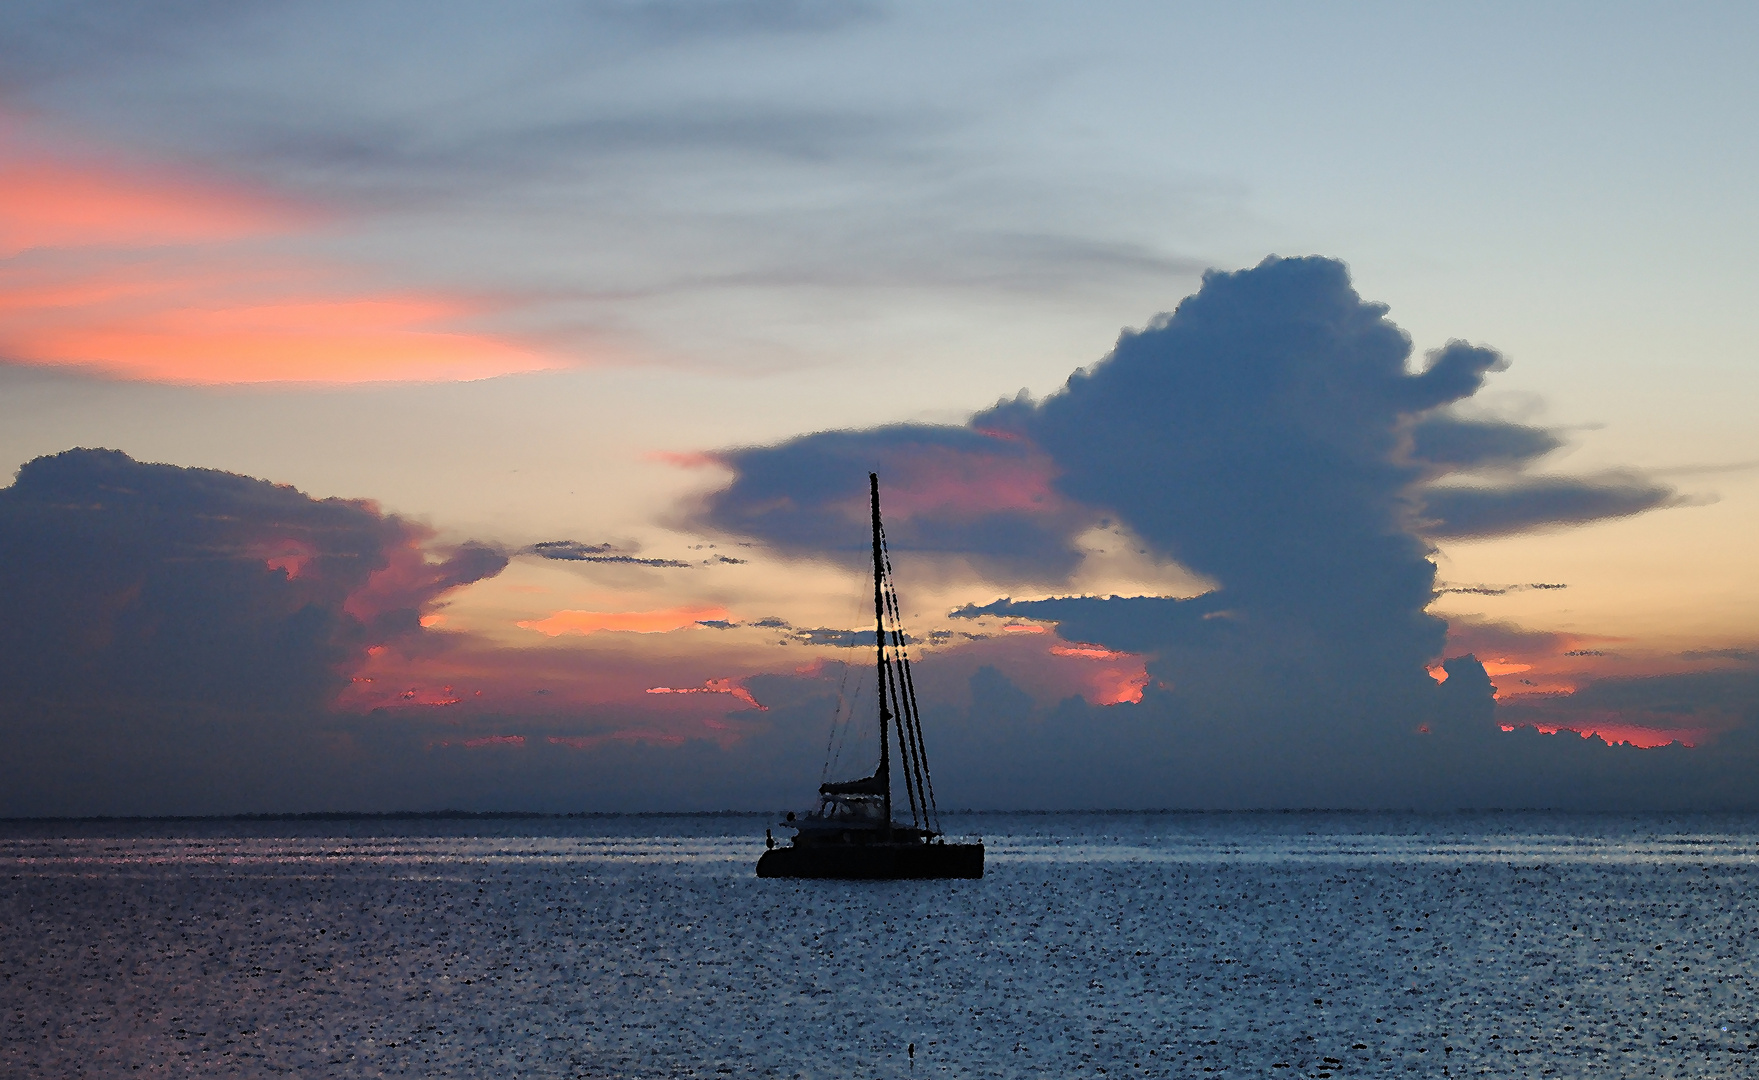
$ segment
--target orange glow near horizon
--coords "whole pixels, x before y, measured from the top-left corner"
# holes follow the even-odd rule
[[[1714,732],[1706,727],[1666,729],[1648,727],[1615,720],[1611,722],[1585,721],[1552,725],[1539,723],[1528,725],[1504,724],[1499,726],[1505,732],[1512,732],[1521,726],[1530,726],[1541,733],[1549,735],[1569,732],[1584,738],[1597,737],[1609,745],[1628,744],[1634,747],[1648,749],[1663,747],[1677,742],[1686,747],[1695,747],[1710,737]]]
[[[1567,730],[1573,730],[1583,737],[1598,737],[1610,745],[1625,743],[1641,748],[1654,748],[1668,745],[1676,741],[1687,747],[1696,747],[1711,734],[1708,729],[1701,728],[1668,730],[1661,730],[1626,724],[1596,724]],[[1543,732],[1546,728],[1537,729]]]
[[[521,621],[516,626],[554,637],[566,634],[585,635],[602,632],[662,633],[695,627],[698,622],[729,620],[731,614],[724,608],[680,608],[635,612],[599,612],[570,610],[558,611],[544,619]]]

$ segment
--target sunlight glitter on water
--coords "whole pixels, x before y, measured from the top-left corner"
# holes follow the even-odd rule
[[[540,819],[490,822],[0,823],[0,1069],[8,1075],[823,1077],[896,1077],[919,1072],[923,1077],[1522,1075],[1759,1075],[1759,819],[1725,815],[1661,819],[1525,814],[1450,817],[1289,815],[966,815],[949,824],[987,839],[990,867],[983,881],[854,883],[757,880],[751,871],[771,817]]]

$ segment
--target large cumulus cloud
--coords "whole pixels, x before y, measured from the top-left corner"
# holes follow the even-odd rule
[[[1633,471],[1583,477],[1542,474],[1538,464],[1564,440],[1548,429],[1470,415],[1462,407],[1506,361],[1493,349],[1456,340],[1420,360],[1384,306],[1361,299],[1339,261],[1273,258],[1250,270],[1206,275],[1202,289],[1042,399],[1007,399],[959,427],[909,427],[830,433],[723,454],[737,479],[707,504],[705,523],[791,548],[841,553],[819,539],[842,506],[866,469],[879,470],[891,497],[916,508],[910,529],[893,546],[930,548],[952,523],[980,572],[999,554],[1049,592],[1078,557],[1076,537],[1099,520],[1121,521],[1146,548],[1218,584],[1197,598],[1083,596],[978,602],[956,613],[1053,621],[1063,637],[1145,654],[1152,679],[1140,704],[1099,708],[1080,699],[1028,706],[1000,671],[971,686],[968,722],[954,743],[1004,785],[1045,794],[1047,806],[1110,797],[1116,805],[1584,805],[1639,790],[1685,799],[1692,782],[1646,787],[1631,780],[1652,757],[1582,741],[1536,743],[1501,732],[1491,679],[1474,656],[1443,657],[1447,625],[1427,610],[1436,593],[1432,540],[1559,527],[1652,510],[1676,498],[1670,487]],[[1040,497],[1006,506],[916,499],[917,489],[988,491],[994,454],[1029,464]],[[972,447],[967,457],[942,456],[932,481],[918,465],[930,447]],[[1691,796],[1744,799],[1737,771]],[[993,716],[985,700],[1013,702]],[[1564,773],[1580,782],[1566,799]]]
[[[777,446],[738,449],[722,455],[737,479],[706,505],[705,524],[765,539],[779,547],[859,555],[854,521],[861,471],[880,470],[890,501],[905,506],[894,547],[964,551],[983,569],[1003,568],[1051,585],[1079,559],[1075,538],[1101,519],[1122,520],[1153,551],[1222,585],[1202,606],[1100,604],[1084,621],[1083,636],[1112,643],[1141,639],[1145,625],[1179,624],[1178,640],[1221,635],[1257,642],[1269,660],[1331,670],[1341,649],[1393,676],[1415,677],[1442,648],[1445,625],[1425,611],[1435,590],[1429,540],[1587,521],[1651,509],[1673,496],[1666,486],[1630,473],[1598,478],[1539,477],[1528,470],[1562,440],[1549,430],[1455,413],[1505,361],[1492,349],[1454,340],[1413,367],[1411,341],[1380,305],[1359,298],[1342,263],[1322,258],[1271,259],[1247,271],[1208,274],[1200,291],[1142,330],[1126,332],[1109,355],[1042,400],[1008,399],[961,426],[910,426],[808,435]]]

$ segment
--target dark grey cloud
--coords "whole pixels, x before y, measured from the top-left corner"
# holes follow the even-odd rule
[[[219,471],[140,463],[117,451],[80,449],[38,459],[21,467],[14,485],[0,492],[0,653],[0,690],[11,700],[139,696],[162,700],[307,707],[327,700],[344,683],[366,648],[419,632],[420,609],[447,591],[500,572],[508,559],[495,547],[466,543],[435,563],[424,552],[428,531],[360,501],[310,498],[290,487]]]
[[[609,159],[632,155],[741,154],[812,162],[882,144],[900,116],[800,106],[711,91],[639,101],[624,93],[584,92],[597,73],[632,70],[672,51],[773,38],[835,34],[880,18],[878,6],[853,0],[761,0],[528,4],[512,17],[461,4],[306,5],[282,3],[232,5],[186,0],[146,7],[107,0],[46,4],[28,1],[0,8],[0,94],[70,106],[124,139],[145,134],[238,170],[331,196],[393,199],[467,191],[580,163],[602,174]],[[473,108],[411,108],[411,97],[450,102],[462,83],[473,84]],[[121,84],[129,90],[99,105],[90,99],[94,89]]]
[[[625,552],[610,544],[591,545],[569,540],[536,542],[522,551],[547,560],[621,565],[637,565],[658,568],[689,568],[691,563],[673,559],[638,557]]]
[[[23,91],[42,83],[79,75],[83,72],[154,63],[173,63],[189,59],[196,41],[236,25],[249,15],[242,6],[211,0],[168,0],[148,6],[117,0],[57,2],[53,0],[20,0],[0,7],[0,93]]]
[[[1439,538],[1472,538],[1500,535],[1629,516],[1674,503],[1679,498],[1675,489],[1634,471],[1619,471],[1588,477],[1524,477],[1494,486],[1436,485],[1423,490],[1424,534]]]
[[[789,635],[799,644],[845,648],[863,648],[871,650],[875,647],[875,632],[871,629],[797,628]],[[907,633],[902,636],[906,644],[915,644],[918,639]]]
[[[1682,659],[1694,661],[1713,660],[1730,660],[1744,662],[1759,662],[1759,649],[1731,648],[1683,651],[1679,654]]]
[[[138,463],[117,451],[81,449],[31,461],[0,495],[0,730],[9,748],[0,783],[79,802],[83,788],[141,791],[163,783],[161,807],[235,787],[242,792],[274,771],[283,755],[316,750],[324,710],[374,646],[419,647],[421,610],[450,590],[499,572],[507,557],[494,547],[472,544],[429,558],[429,531],[361,501],[310,498],[290,487],[219,471]],[[196,785],[181,794],[172,782]]]
[[[784,553],[826,555],[857,563],[869,555],[867,473],[883,475],[888,540],[894,550],[969,555],[999,574],[1026,573],[1047,566],[1065,570],[1076,562],[1071,537],[1088,523],[1087,515],[1068,511],[1049,488],[1042,454],[1026,443],[967,427],[901,425],[865,431],[819,432],[773,446],[732,449],[716,455],[738,475],[730,486],[707,497],[695,517],[705,527],[759,538]]]
[[[1508,467],[1522,466],[1562,446],[1564,440],[1554,431],[1510,422],[1461,418],[1442,411],[1423,417],[1412,428],[1412,457],[1425,463],[1452,468]]]
[[[1379,655],[1411,664],[1439,652],[1444,626],[1424,613],[1434,586],[1426,545],[1409,527],[1407,494],[1418,473],[1397,458],[1407,419],[1470,395],[1503,360],[1492,351],[1456,342],[1432,355],[1423,372],[1409,372],[1410,342],[1379,305],[1361,301],[1340,262],[1310,259],[1270,259],[1251,271],[1207,274],[1203,289],[1143,331],[1124,334],[1111,354],[1041,402],[1008,402],[973,420],[974,424],[1013,432],[1047,451],[1058,467],[1057,488],[1074,499],[1117,515],[1156,551],[1222,583],[1223,606]]]
[[[1470,595],[1499,596],[1528,591],[1552,591],[1568,588],[1567,583],[1541,583],[1522,583],[1507,585],[1452,585],[1439,582],[1436,591],[1437,595],[1457,594]]]
[[[376,4],[371,11],[340,6],[269,2],[245,5],[205,0],[163,0],[150,6],[119,0],[18,0],[0,9],[0,86],[17,87],[92,71],[179,61],[214,45],[262,46],[261,34],[273,25],[299,26],[303,16],[327,16],[349,26],[358,37],[402,24],[406,48],[468,48],[473,38],[481,46],[484,12],[473,5],[436,2]],[[831,33],[883,17],[882,6],[862,0],[576,0],[522,5],[519,16],[533,27],[533,36],[557,53],[571,50],[582,60],[668,49],[693,43],[769,36]],[[309,42],[307,47],[345,47],[345,43]],[[447,25],[455,28],[456,37],[434,31]]]

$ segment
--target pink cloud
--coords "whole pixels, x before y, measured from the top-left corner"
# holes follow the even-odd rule
[[[129,379],[191,384],[466,380],[566,366],[562,359],[507,338],[472,330],[470,324],[504,306],[487,298],[385,289],[361,282],[359,272],[318,261],[263,254],[256,245],[331,224],[330,215],[221,179],[110,154],[31,141],[17,121],[0,114],[0,256],[31,252],[30,259],[11,259],[0,273],[0,352],[12,362],[77,367]]]
[[[100,246],[110,247],[223,242],[284,232],[320,218],[313,210],[238,185],[155,164],[123,161],[119,156],[32,141],[20,122],[0,115],[0,257],[34,249]]]
[[[1008,511],[1050,514],[1065,512],[1069,504],[1051,488],[1057,470],[1049,456],[1035,450],[1024,454],[1017,450],[989,453],[939,446],[907,446],[891,450],[885,463],[885,506],[888,521],[900,522],[917,516],[968,520]],[[867,510],[865,500],[852,505],[862,518]]]
[[[710,679],[704,686],[683,688],[661,687],[650,687],[645,692],[649,694],[727,694],[759,711],[766,711],[767,707],[758,702],[746,687],[730,679]]]
[[[477,748],[498,746],[523,747],[526,741],[524,736],[518,735],[493,735],[463,740],[461,745],[467,748]]]

